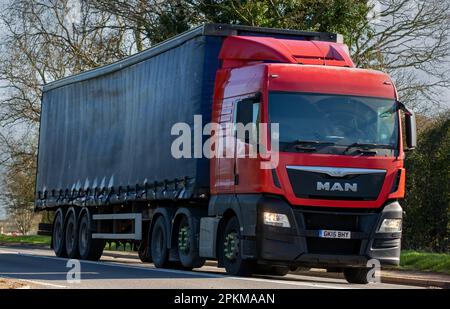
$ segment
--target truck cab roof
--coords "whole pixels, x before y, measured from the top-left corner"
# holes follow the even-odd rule
[[[240,67],[248,63],[262,62],[277,63],[330,66],[349,67],[356,67],[350,57],[348,47],[342,43],[311,40],[297,40],[268,37],[240,36],[229,36],[224,41],[219,57],[223,62],[222,68],[227,68]]]

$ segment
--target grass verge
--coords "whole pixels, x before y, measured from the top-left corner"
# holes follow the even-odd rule
[[[49,236],[31,235],[33,236],[12,236],[0,235],[0,244],[23,244],[44,245],[50,245],[50,241],[51,237]]]
[[[402,269],[420,271],[426,271],[439,272],[443,273],[450,274],[450,254],[446,253],[431,253],[425,252],[404,250],[401,254],[400,265]]]

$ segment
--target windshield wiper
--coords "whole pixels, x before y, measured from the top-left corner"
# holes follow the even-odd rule
[[[317,147],[320,146],[333,146],[336,144],[333,142],[318,141],[312,140],[294,140],[296,141],[289,142],[285,148],[286,149],[289,147],[296,146],[294,147],[298,150],[311,151],[316,151]]]
[[[394,149],[394,146],[387,144],[366,143],[361,143],[355,142],[355,143],[348,145],[346,149],[342,153],[345,154],[352,148],[360,148],[357,150],[361,153],[366,154],[372,154],[374,155],[378,153],[375,151],[371,151],[371,149],[375,149],[379,148],[384,149]]]

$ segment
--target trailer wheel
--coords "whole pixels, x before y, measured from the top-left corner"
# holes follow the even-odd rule
[[[156,219],[155,225],[154,223],[152,230],[151,247],[151,254],[153,261],[154,265],[158,268],[164,268],[169,267],[169,262],[168,257],[169,257],[167,245],[168,238],[166,225],[165,222],[164,217],[161,216]]]
[[[347,283],[364,284],[368,284],[369,282],[368,277],[368,273],[370,269],[371,268],[347,268],[343,271],[345,279],[349,282]]]
[[[186,268],[190,269],[195,268],[199,268],[203,266],[205,262],[205,259],[199,256],[199,251],[198,244],[196,239],[196,235],[198,224],[195,218],[192,217],[188,218],[187,216],[183,215],[178,228],[178,251],[181,264]]]
[[[65,238],[66,251],[69,258],[78,258],[78,236],[77,221],[75,212],[72,208],[68,212],[68,218],[66,219]]]
[[[64,218],[63,214],[62,209],[57,209],[53,224],[52,237],[52,246],[56,256],[59,257],[67,257],[67,254],[65,246],[65,237],[64,233],[65,231],[64,222]]]
[[[100,239],[92,239],[91,222],[90,216],[88,211],[83,211],[83,212],[79,220],[78,237],[78,247],[81,260],[86,260],[97,261],[101,258],[105,245],[105,241]]]
[[[221,243],[219,243],[223,261],[227,273],[231,275],[242,276],[250,276],[254,272],[255,266],[255,262],[252,260],[247,260],[242,258],[241,249],[242,247],[240,241],[241,238],[240,227],[237,217],[232,217],[227,223],[224,232]]]

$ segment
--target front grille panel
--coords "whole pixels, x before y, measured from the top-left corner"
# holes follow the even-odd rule
[[[349,175],[344,177],[335,177],[322,173],[294,169],[289,167],[287,171],[290,183],[295,196],[299,198],[315,199],[354,200],[364,200],[369,201],[377,199],[382,187],[385,177],[385,172],[366,174]]]

